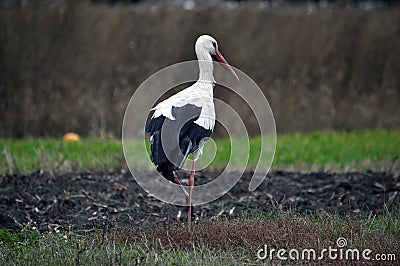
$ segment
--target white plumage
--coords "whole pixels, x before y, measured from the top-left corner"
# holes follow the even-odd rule
[[[164,116],[169,119],[174,120],[175,118],[172,114],[172,107],[181,107],[190,104],[197,106],[202,108],[201,111],[200,117],[193,122],[206,129],[213,130],[215,123],[215,112],[213,100],[213,83],[203,82],[198,82],[174,95],[167,99],[161,102],[155,107],[150,110],[155,110],[152,118],[156,118],[160,116]]]
[[[213,130],[215,123],[215,110],[213,100],[214,77],[213,76],[213,66],[211,53],[217,49],[217,43],[215,39],[208,35],[201,35],[196,42],[195,48],[199,65],[199,80],[191,86],[166,99],[150,110],[154,110],[153,119],[162,115],[174,121],[175,119],[172,114],[172,107],[181,107],[187,104],[191,104],[202,108],[200,116],[194,123],[206,129]]]

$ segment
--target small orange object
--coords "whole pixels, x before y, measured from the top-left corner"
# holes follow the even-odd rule
[[[80,141],[80,138],[78,134],[71,132],[67,133],[63,136],[63,141],[66,142],[76,142]]]

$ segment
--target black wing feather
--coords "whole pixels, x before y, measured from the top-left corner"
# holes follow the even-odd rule
[[[146,132],[150,133],[152,141],[151,146],[151,159],[156,166],[158,171],[162,173],[169,180],[173,181],[172,171],[180,169],[186,159],[188,154],[195,152],[199,148],[200,142],[203,139],[211,136],[212,130],[203,128],[193,122],[199,118],[202,108],[191,104],[180,107],[172,107],[172,113],[176,120],[171,120],[163,116],[151,119],[146,128]],[[172,163],[168,158],[172,159]]]

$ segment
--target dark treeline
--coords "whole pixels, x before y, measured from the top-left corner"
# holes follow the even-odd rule
[[[345,5],[355,5],[365,3],[379,5],[383,4],[384,5],[391,5],[398,4],[398,0],[381,0],[377,1],[355,0],[344,0],[340,1],[336,0],[284,0],[286,1],[278,0],[260,0],[260,2],[266,2],[270,4],[280,5],[285,4],[302,4],[313,3],[317,4],[336,3],[341,2],[338,4]],[[167,0],[110,0],[91,0],[91,2],[96,3],[105,3],[113,5],[118,4],[132,4],[148,2],[154,3],[157,2],[167,2]],[[241,2],[246,3],[254,0],[221,0],[217,2]],[[192,2],[200,2],[205,0],[195,0]],[[181,0],[181,2],[187,1],[189,0]],[[218,1],[208,1],[214,3]]]
[[[222,7],[195,8],[189,9],[174,5],[153,6],[149,4],[124,5],[119,8],[94,4],[90,1],[75,1],[50,0],[46,1],[26,1],[0,9],[0,104],[0,137],[58,136],[68,131],[75,131],[84,135],[120,135],[123,114],[130,97],[139,84],[154,72],[171,64],[195,58],[193,45],[199,34],[208,33],[216,37],[222,50],[232,64],[247,72],[261,87],[269,100],[275,116],[279,132],[343,129],[396,128],[400,125],[400,8],[365,9],[337,6],[317,7],[313,9],[295,8],[261,8],[259,3],[250,2],[228,10]],[[251,116],[247,107],[237,103],[238,99],[222,90],[216,92],[216,96],[229,102],[244,115]],[[257,132],[255,122],[250,119],[247,125],[252,133]]]

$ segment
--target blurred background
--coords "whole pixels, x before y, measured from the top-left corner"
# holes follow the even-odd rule
[[[132,1],[0,0],[0,137],[58,137],[70,130],[85,136],[120,137],[123,115],[131,95],[144,80],[159,69],[178,62],[195,59],[194,42],[199,35],[206,33],[216,38],[223,53],[230,63],[252,77],[267,96],[276,119],[277,129],[279,133],[340,130],[356,130],[382,128],[389,129],[398,128],[400,124],[400,6],[394,1],[165,1]],[[251,116],[249,108],[225,90],[216,90],[216,97],[227,101],[243,115]],[[251,118],[247,125],[252,134],[257,134],[257,124]],[[222,134],[223,130],[216,128],[216,134]]]

